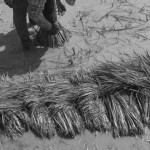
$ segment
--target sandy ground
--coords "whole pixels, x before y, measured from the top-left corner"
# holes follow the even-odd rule
[[[63,70],[76,69],[81,66],[88,67],[94,64],[98,64],[102,61],[109,60],[118,61],[120,57],[125,57],[125,54],[133,55],[134,52],[139,53],[144,53],[145,51],[149,51],[150,41],[150,1],[148,0],[94,0],[77,0],[76,5],[73,7],[66,5],[68,11],[64,16],[60,18],[60,22],[71,31],[73,35],[69,43],[59,49],[55,49],[38,47],[29,52],[24,53],[21,48],[20,40],[13,25],[12,16],[12,9],[8,8],[5,4],[0,1],[0,74],[8,75],[13,79],[17,80],[27,75],[29,72],[33,74],[46,73],[57,73]],[[31,133],[27,133],[22,137],[18,138],[15,142],[8,141],[5,137],[1,137],[1,150],[150,150],[150,136],[149,132],[146,128],[144,137],[130,137],[114,139],[110,134],[103,134],[97,133],[93,135],[87,132],[83,135],[79,136],[72,140],[63,139],[56,137],[50,140],[41,140],[37,138]],[[35,33],[30,27],[29,29],[31,36]]]

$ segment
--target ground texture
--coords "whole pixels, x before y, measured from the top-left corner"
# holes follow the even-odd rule
[[[150,4],[149,0],[92,0],[94,1],[86,0],[77,0],[76,4],[73,8],[66,5],[68,11],[64,16],[60,18],[60,22],[71,31],[73,35],[69,43],[59,49],[54,49],[38,47],[29,52],[22,52],[20,41],[13,24],[12,17],[12,10],[5,5],[2,0],[0,3],[0,73],[2,77],[7,75],[14,80],[20,80],[29,74],[33,75],[46,73],[54,74],[66,70],[73,70],[81,67],[86,67],[108,60],[119,61],[120,57],[125,57],[125,54],[133,55],[135,51],[137,53],[149,52],[150,41]],[[1,150],[150,150],[150,138],[149,132],[146,128],[144,137],[130,137],[114,139],[110,134],[101,134],[97,133],[94,135],[87,132],[83,135],[79,136],[72,140],[63,139],[56,137],[51,140],[41,140],[37,138],[31,133],[27,133],[13,142],[9,141],[5,137],[1,137]],[[32,37],[34,34],[34,29],[29,28]]]

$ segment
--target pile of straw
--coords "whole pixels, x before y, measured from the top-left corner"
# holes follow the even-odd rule
[[[88,71],[82,70],[57,78],[50,80],[50,77],[46,76],[43,77],[39,80],[35,80],[31,79],[16,83],[10,82],[9,81],[5,82],[1,78],[0,85],[0,127],[1,133],[13,139],[30,130],[37,136],[41,138],[51,138],[55,135],[66,138],[74,138],[76,135],[81,134],[86,130],[93,132],[97,131],[102,132],[110,131],[114,137],[143,135],[145,126],[150,127],[150,56],[147,52],[145,55],[136,55],[132,58],[127,60],[123,59],[119,62],[108,62],[99,64]]]

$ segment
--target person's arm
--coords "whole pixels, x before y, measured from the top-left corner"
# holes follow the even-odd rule
[[[29,17],[30,18],[40,27],[46,30],[46,31],[50,31],[52,27],[52,25],[43,15],[44,6],[47,0],[28,0],[28,9],[27,9]]]

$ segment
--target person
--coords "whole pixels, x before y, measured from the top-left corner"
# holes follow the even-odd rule
[[[57,27],[56,26],[51,24],[43,15],[44,6],[47,0],[4,0],[5,4],[12,8],[13,8],[13,18],[14,24],[16,28],[16,30],[21,40],[22,46],[24,51],[25,50],[30,50],[34,45],[34,43],[30,38],[27,26],[27,19],[26,17],[28,12],[28,14],[29,18],[37,25],[42,28],[49,32],[53,32],[53,34],[57,31]],[[76,0],[66,0],[66,3],[71,6],[74,6]],[[61,1],[60,0],[56,0],[59,1],[61,4]]]

